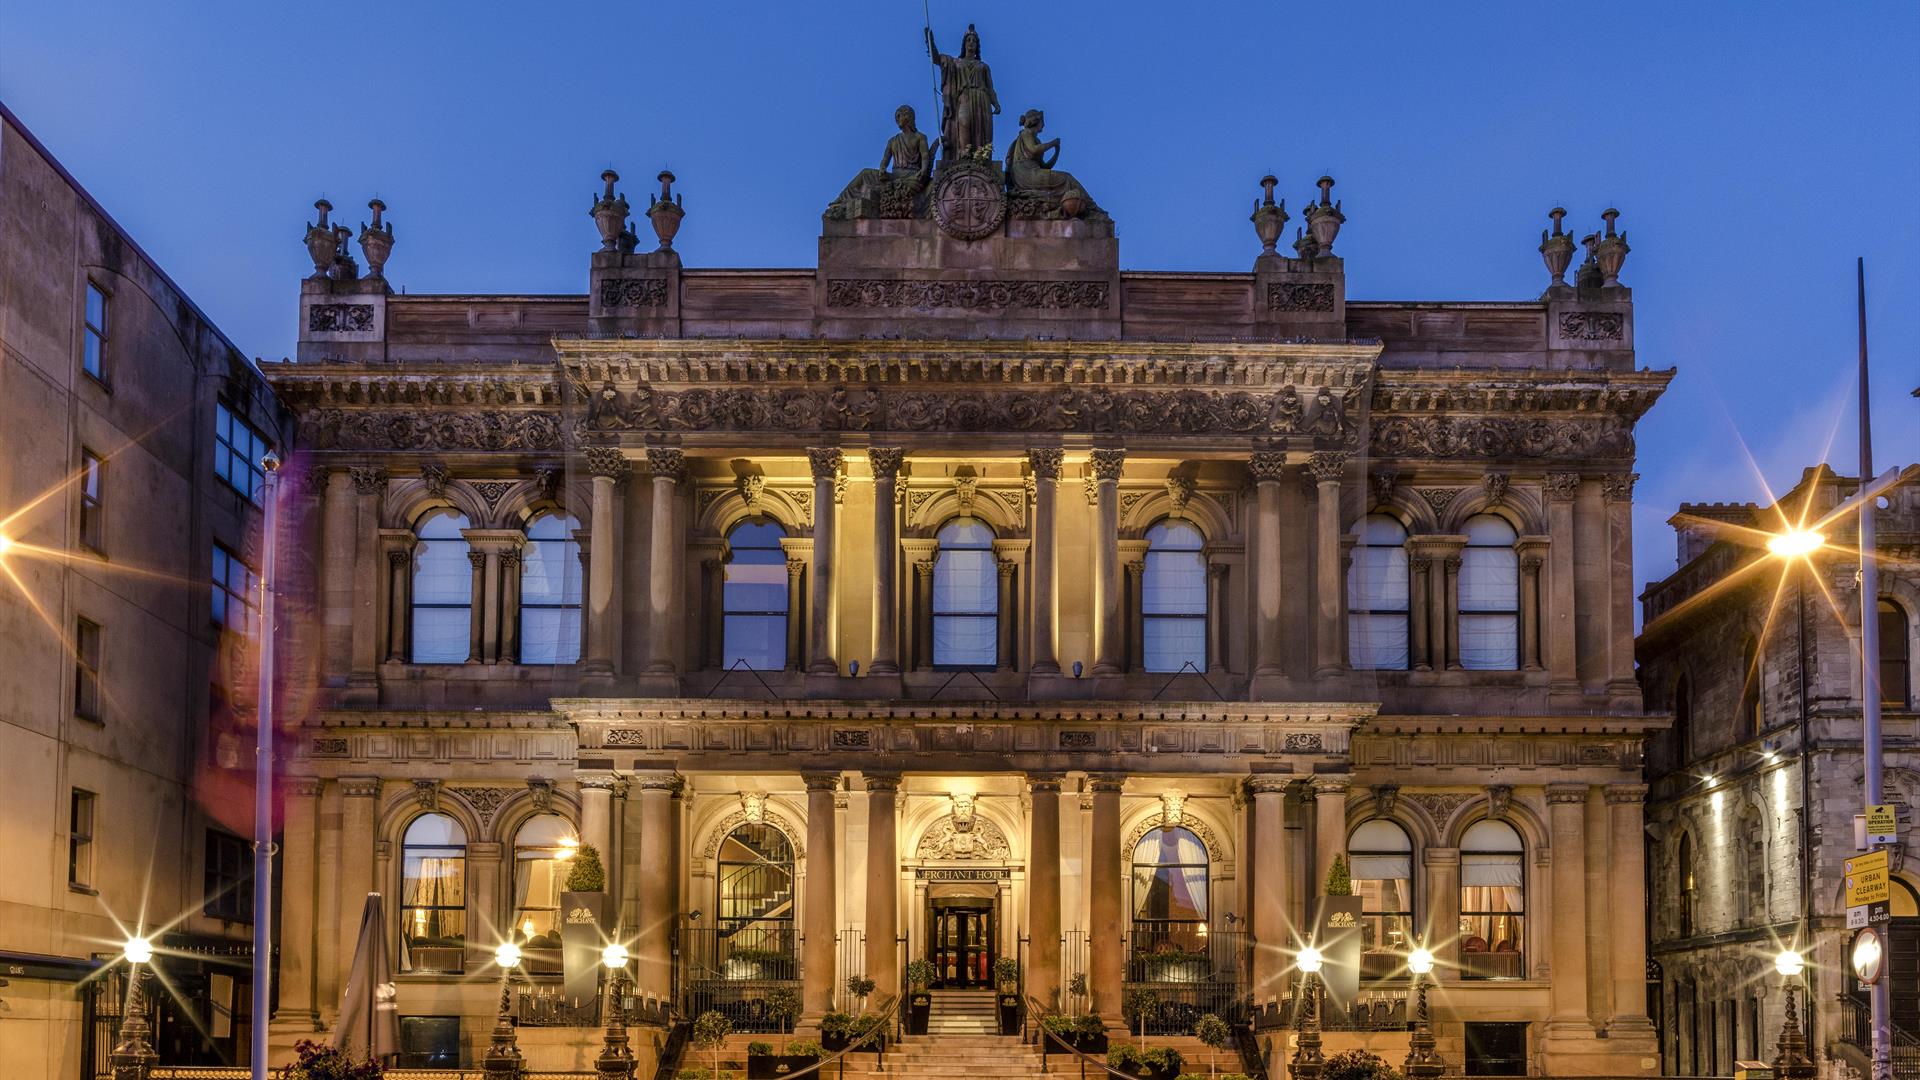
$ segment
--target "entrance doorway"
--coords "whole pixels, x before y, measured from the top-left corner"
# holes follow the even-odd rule
[[[981,898],[930,899],[928,957],[935,969],[934,987],[943,989],[988,987],[991,983],[997,929],[995,901]]]

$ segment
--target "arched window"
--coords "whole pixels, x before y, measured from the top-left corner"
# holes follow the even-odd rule
[[[729,531],[727,538],[730,554],[724,570],[723,597],[723,666],[730,668],[742,664],[753,670],[780,670],[787,665],[787,637],[788,583],[785,552],[781,543],[786,534],[780,525],[768,519],[742,521]]]
[[[1756,736],[1762,727],[1762,714],[1760,696],[1762,677],[1760,657],[1756,639],[1748,637],[1743,645],[1742,682],[1737,717],[1738,738],[1742,740]]]
[[[573,825],[558,815],[549,813],[533,816],[519,827],[514,841],[512,933],[523,948],[530,970],[539,973],[559,972],[562,963],[560,904],[570,861],[579,848]]]
[[[728,979],[794,978],[794,852],[788,837],[773,825],[747,823],[732,830],[719,845],[716,888],[717,926],[720,954],[711,961]]]
[[[528,525],[522,557],[520,596],[520,662],[530,664],[570,664],[578,661],[581,647],[581,613],[582,573],[578,542],[573,538],[580,525],[573,517],[551,511],[536,518]]]
[[[1413,872],[1412,845],[1404,829],[1388,819],[1372,819],[1361,824],[1349,839],[1350,873],[1355,893],[1362,898],[1362,972],[1369,977],[1379,978],[1399,974],[1413,941]]]
[[[1742,823],[1741,836],[1744,897],[1744,922],[1753,925],[1762,925],[1770,921],[1766,857],[1766,838],[1762,819],[1756,814],[1748,814]]]
[[[1486,818],[1468,827],[1461,841],[1460,929],[1462,972],[1464,978],[1524,978],[1525,906],[1524,849],[1520,836],[1508,823]]]
[[[452,509],[433,510],[418,523],[413,563],[411,622],[411,656],[414,663],[464,663],[471,654],[472,582],[474,575],[469,558],[469,546],[462,533],[470,526],[467,518]]]
[[[1206,669],[1207,619],[1207,567],[1202,551],[1205,540],[1199,529],[1189,523],[1172,519],[1159,522],[1146,531],[1148,546],[1142,575],[1143,665],[1148,672],[1170,672]]]
[[[1680,840],[1677,863],[1680,899],[1679,911],[1680,933],[1682,937],[1692,936],[1696,929],[1697,884],[1695,874],[1693,843],[1690,834],[1683,834]]]
[[[1911,692],[1911,644],[1908,634],[1907,614],[1900,606],[1890,600],[1882,599],[1877,604],[1880,664],[1878,670],[1880,694],[1883,703],[1901,709],[1907,708]]]
[[[1349,651],[1353,667],[1363,669],[1406,669],[1409,665],[1409,573],[1406,547],[1407,531],[1400,521],[1386,514],[1373,514],[1363,520],[1348,579],[1349,627]]]
[[[1192,830],[1174,825],[1150,829],[1138,842],[1132,854],[1133,926],[1132,952],[1138,957],[1162,954],[1204,952],[1207,942],[1209,860],[1205,845]],[[1143,981],[1167,981],[1172,972],[1159,972],[1159,977],[1136,972],[1135,979]]]
[[[935,666],[992,668],[997,662],[999,602],[998,569],[992,547],[994,536],[992,529],[978,518],[954,518],[938,531],[932,583],[933,659]]]
[[[1515,529],[1503,518],[1489,513],[1468,518],[1462,530],[1467,537],[1458,579],[1460,662],[1465,669],[1504,670],[1518,668],[1519,571]]]
[[[466,835],[458,822],[445,814],[427,813],[415,818],[406,829],[402,842],[401,921],[401,968],[406,971],[429,972],[458,972],[462,970],[465,936],[465,871]]]

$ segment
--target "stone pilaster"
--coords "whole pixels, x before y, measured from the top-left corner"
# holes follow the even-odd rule
[[[1044,447],[1029,450],[1029,462],[1035,482],[1033,498],[1032,587],[1031,669],[1034,674],[1051,675],[1060,673],[1057,653],[1056,560],[1056,530],[1058,491],[1063,455],[1061,447]]]
[[[1207,595],[1207,633],[1206,660],[1207,670],[1211,672],[1225,672],[1229,668],[1227,627],[1226,588],[1229,567],[1226,563],[1209,560],[1206,569]]]
[[[321,578],[319,591],[323,632],[322,677],[325,685],[337,687],[346,685],[353,662],[353,653],[356,510],[353,478],[347,470],[335,469],[327,473],[321,524]]]
[[[386,566],[379,556],[379,506],[386,487],[387,475],[383,468],[355,467],[350,472],[355,498],[352,592],[351,668],[347,701],[356,704],[372,704],[377,698],[377,682],[379,610],[381,593],[380,578]]]
[[[1523,670],[1532,671],[1542,670],[1541,579],[1549,546],[1547,538],[1539,536],[1522,536],[1517,545],[1520,576],[1520,662]]]
[[[616,538],[616,519],[619,512],[617,485],[625,476],[630,465],[618,448],[590,447],[585,451],[586,466],[592,475],[592,513],[586,611],[588,648],[580,672],[586,678],[609,680],[616,672],[617,634],[622,599],[617,590],[615,568],[621,559]]]
[[[834,652],[833,617],[837,555],[835,548],[837,511],[836,484],[840,474],[842,455],[837,447],[816,447],[807,449],[814,482],[814,544],[812,600],[809,615],[809,652],[808,675],[838,675],[839,667]]]
[[[1035,773],[1027,776],[1030,798],[1027,932],[1030,938],[1027,978],[1028,993],[1049,1007],[1056,1008],[1062,983],[1061,962],[1060,795],[1061,778],[1056,774]]]
[[[315,851],[316,872],[314,945],[313,1008],[325,1018],[330,1017],[338,1010],[342,974],[339,956],[341,895],[337,880],[317,868],[340,866],[344,797],[341,782],[321,782]]]
[[[1341,616],[1343,588],[1340,503],[1341,481],[1348,455],[1343,451],[1322,451],[1311,454],[1307,468],[1316,485],[1315,554],[1315,611],[1314,630],[1316,676],[1324,678],[1340,674],[1344,669],[1343,626]]]
[[[1549,784],[1546,789],[1551,840],[1551,875],[1552,909],[1549,914],[1551,937],[1551,1014],[1547,1029],[1548,1039],[1592,1039],[1593,1029],[1587,1014],[1588,1005],[1586,924],[1585,825],[1586,784]]]
[[[1258,451],[1251,456],[1248,466],[1256,485],[1255,534],[1252,556],[1255,621],[1254,675],[1277,675],[1281,673],[1282,601],[1280,534],[1281,524],[1280,487],[1285,465],[1285,454],[1278,451]]]
[[[1634,596],[1634,575],[1632,533],[1633,488],[1639,474],[1627,473],[1603,476],[1602,485],[1606,523],[1606,562],[1609,593],[1606,605],[1608,654],[1607,691],[1612,694],[1638,695],[1639,689],[1635,673]]]
[[[1124,611],[1121,562],[1118,545],[1119,500],[1117,488],[1125,460],[1125,451],[1118,449],[1093,450],[1089,459],[1089,468],[1096,487],[1096,500],[1093,539],[1097,604],[1095,675],[1114,675],[1124,672]]]
[[[802,775],[807,789],[807,864],[804,885],[804,924],[802,947],[802,1025],[817,1032],[820,1019],[831,1009],[836,981],[835,928],[837,866],[836,847],[835,798],[839,783],[838,772],[810,772]]]
[[[679,669],[679,649],[686,630],[682,609],[685,550],[678,511],[678,490],[687,473],[683,451],[676,447],[648,447],[647,452],[652,484],[652,511],[649,560],[647,674],[657,676],[675,676]]]
[[[1286,870],[1291,863],[1285,820],[1285,793],[1293,778],[1285,775],[1256,775],[1247,782],[1251,797],[1252,871],[1253,880],[1251,922],[1255,942],[1253,964],[1253,994],[1256,1005],[1264,1006],[1283,995],[1285,973],[1289,966],[1286,950],[1289,945]]]
[[[811,540],[806,538],[786,538],[781,541],[787,573],[786,655],[784,669],[797,672],[803,665],[805,642],[805,572],[810,558]]]
[[[1644,804],[1648,788],[1642,784],[1613,784],[1603,788],[1609,822],[1611,853],[1608,883],[1608,915],[1606,926],[1612,984],[1612,1003],[1607,1024],[1609,1040],[1646,1040],[1646,1054],[1653,1054],[1654,1031],[1646,1010],[1646,902],[1644,880]]]
[[[1123,982],[1124,959],[1128,951],[1124,908],[1120,822],[1120,799],[1125,777],[1106,773],[1089,779],[1092,796],[1092,816],[1087,863],[1090,888],[1089,951],[1089,979],[1092,996],[1091,1011],[1105,1020],[1110,1029],[1123,1026],[1121,994]]]
[[[632,782],[639,787],[639,842],[641,853],[637,938],[634,953],[637,993],[665,998],[672,990],[672,934],[677,912],[675,881],[679,847],[673,826],[673,800],[683,781],[671,768],[636,773]]]
[[[1345,854],[1347,834],[1347,796],[1352,780],[1351,775],[1320,775],[1313,778],[1310,785],[1314,800],[1314,854],[1315,866],[1314,895],[1322,895],[1335,856]]]
[[[1431,594],[1432,556],[1423,552],[1409,554],[1409,567],[1410,669],[1418,671],[1429,671],[1433,667],[1431,646],[1434,618],[1432,613]]]
[[[323,782],[310,777],[289,777],[284,781],[285,803],[281,865],[281,908],[279,990],[278,1006],[272,1019],[275,1028],[298,1032],[312,1032],[318,1016],[314,991],[316,898],[318,798]]]
[[[340,967],[335,987],[342,986],[353,958],[366,898],[374,889],[375,832],[381,780],[371,777],[347,777],[339,781],[343,796],[337,877],[338,907],[336,960]]]
[[[1422,850],[1423,863],[1427,874],[1428,902],[1425,921],[1419,932],[1427,946],[1437,956],[1434,977],[1442,981],[1455,981],[1459,976],[1460,855],[1458,848],[1428,848]]]
[[[892,994],[900,988],[901,973],[898,969],[899,905],[899,861],[897,851],[897,796],[900,779],[897,775],[868,774],[864,778],[868,799],[866,878],[866,941],[865,976],[876,981],[878,994]]]
[[[1545,624],[1546,664],[1551,676],[1551,687],[1557,693],[1578,693],[1579,683],[1576,651],[1575,572],[1575,528],[1574,499],[1580,485],[1578,473],[1556,472],[1546,474],[1545,487],[1549,546],[1546,557]]]
[[[583,770],[576,773],[581,807],[580,815],[580,838],[582,843],[593,846],[599,853],[603,866],[610,869],[614,864],[612,820],[612,796],[615,779],[611,772],[602,770]]]
[[[898,476],[905,450],[899,447],[873,447],[867,451],[874,487],[874,535],[873,548],[874,570],[872,659],[869,671],[876,675],[898,674],[900,670],[898,643],[897,613],[899,609],[898,589]]]

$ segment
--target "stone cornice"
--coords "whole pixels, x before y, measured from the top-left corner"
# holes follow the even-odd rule
[[[551,366],[493,364],[482,366],[445,365],[377,366],[362,364],[288,363],[264,365],[266,377],[282,400],[294,407],[371,408],[401,406],[464,406],[554,408],[562,404],[559,372]]]
[[[1283,723],[1293,726],[1350,729],[1376,718],[1377,706],[1370,703],[1303,702],[1145,702],[1135,701],[1006,703],[973,701],[948,703],[912,702],[897,704],[838,701],[768,701],[705,699],[554,698],[551,705],[566,724],[671,720],[688,721],[834,720],[849,723],[896,721],[919,723],[982,723],[998,721],[1052,721],[1062,723],[1201,724]]]
[[[1675,369],[1609,373],[1550,370],[1435,370],[1381,367],[1375,380],[1371,405],[1374,415],[1446,415],[1468,412],[1504,414],[1544,413],[1609,414],[1636,420],[1652,406],[1675,375]]]
[[[1664,715],[1615,715],[1567,714],[1531,716],[1464,716],[1376,715],[1367,721],[1361,731],[1362,736],[1467,735],[1609,735],[1646,736],[1667,729],[1672,719]]]

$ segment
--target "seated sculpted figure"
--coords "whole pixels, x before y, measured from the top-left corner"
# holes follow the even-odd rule
[[[1006,172],[1009,189],[1017,196],[1035,197],[1044,202],[1057,205],[1068,196],[1075,196],[1083,205],[1082,213],[1095,207],[1092,201],[1078,181],[1068,172],[1053,167],[1059,156],[1061,141],[1057,138],[1043,141],[1039,136],[1044,126],[1044,112],[1032,108],[1020,117],[1020,133],[1009,148],[1006,159]]]
[[[825,216],[837,220],[865,217],[911,217],[913,202],[925,187],[931,170],[936,143],[930,146],[927,137],[917,130],[915,112],[909,105],[901,105],[894,114],[901,132],[888,140],[879,169],[863,169],[828,207]]]

